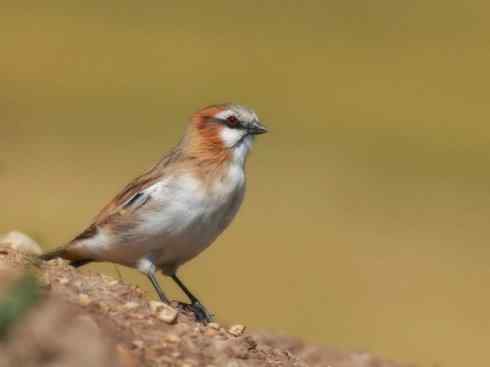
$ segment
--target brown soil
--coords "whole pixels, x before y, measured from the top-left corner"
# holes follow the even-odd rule
[[[139,288],[98,273],[77,270],[58,260],[40,264],[34,264],[21,254],[9,249],[0,249],[0,293],[4,295],[8,286],[28,267],[36,273],[42,284],[42,299],[8,329],[7,337],[0,341],[0,366],[44,367],[49,366],[85,367],[120,366],[124,367],[143,366],[220,367],[265,366],[402,367],[397,363],[383,361],[366,353],[346,353],[323,347],[305,344],[298,339],[250,331],[241,334],[239,325],[230,332],[230,327],[213,324],[204,326],[195,322],[192,314],[180,310],[175,321],[170,322],[172,310],[164,309],[162,305],[148,300]]]

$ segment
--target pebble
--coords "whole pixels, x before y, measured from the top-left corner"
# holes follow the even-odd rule
[[[82,293],[82,294],[79,295],[79,303],[83,306],[89,305],[92,301],[87,294]]]
[[[139,305],[139,303],[130,301],[130,302],[125,303],[122,307],[123,308],[127,310],[131,310],[137,308]]]
[[[136,347],[136,348],[141,349],[144,347],[144,342],[141,340],[133,340],[132,344]]]
[[[237,324],[232,326],[228,329],[228,333],[236,337],[237,337],[241,336],[244,332],[246,328],[244,325]]]
[[[178,343],[182,340],[181,339],[178,335],[172,334],[170,334],[165,337],[165,340],[171,343]]]
[[[161,320],[169,324],[170,324],[175,322],[177,318],[178,312],[177,310],[167,305],[163,305],[166,306],[159,312],[157,317]]]
[[[209,337],[213,337],[219,334],[218,330],[212,328],[208,328],[205,332],[205,335]]]
[[[65,284],[69,283],[69,279],[64,277],[58,279],[59,284],[63,285],[67,285]]]
[[[38,243],[31,238],[27,235],[21,232],[17,231],[12,231],[0,237],[0,247],[9,247],[15,250],[25,253],[25,254],[38,255],[42,254],[42,250]]]
[[[97,303],[97,304],[99,308],[102,312],[106,312],[106,313],[110,311],[111,309],[111,308],[108,304],[103,302],[101,302]]]
[[[212,329],[218,330],[220,329],[220,325],[218,323],[214,322],[211,322],[207,324],[208,327]]]
[[[150,308],[153,313],[157,313],[157,318],[165,322],[170,324],[175,322],[176,319],[178,314],[178,311],[172,307],[162,302],[158,301],[150,301],[149,306],[150,304]]]
[[[145,315],[141,313],[131,313],[129,316],[134,319],[139,320],[143,320],[145,319]]]
[[[149,303],[151,311],[155,313],[165,306],[166,306],[163,302],[157,301],[150,301]]]

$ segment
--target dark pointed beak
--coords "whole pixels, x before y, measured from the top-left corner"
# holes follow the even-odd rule
[[[260,122],[256,121],[252,123],[247,127],[247,129],[248,133],[252,135],[257,135],[266,133],[268,131]]]

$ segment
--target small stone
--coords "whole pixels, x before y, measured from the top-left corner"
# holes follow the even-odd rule
[[[111,281],[107,284],[112,287],[113,286],[115,286],[119,284],[119,281],[115,280]]]
[[[140,305],[137,302],[133,302],[131,301],[126,303],[121,307],[127,310],[131,310],[136,308]]]
[[[241,336],[244,332],[246,328],[244,325],[237,324],[232,326],[228,329],[228,333],[236,337],[237,337]]]
[[[155,313],[161,310],[165,306],[166,306],[163,302],[157,301],[150,301],[149,303],[151,311],[154,313]]]
[[[208,328],[205,332],[205,335],[209,337],[213,337],[219,334],[218,330],[212,328]]]
[[[171,343],[178,343],[182,340],[181,339],[178,335],[172,334],[170,334],[165,337],[165,340]]]
[[[211,322],[207,324],[208,327],[212,329],[218,330],[220,329],[220,325],[218,323],[214,322]]]
[[[79,295],[79,301],[80,305],[85,306],[89,305],[92,301],[87,294],[82,293],[82,294]]]
[[[58,283],[62,285],[65,285],[69,283],[69,279],[64,277],[59,279],[58,278]]]
[[[99,302],[98,304],[97,302],[97,305],[102,312],[106,312],[106,313],[110,311],[111,309],[111,308],[108,304],[103,302]]]
[[[0,237],[0,247],[8,247],[26,254],[37,255],[42,255],[42,250],[38,243],[31,238],[27,235],[21,232],[17,231],[12,231]]]
[[[144,342],[141,340],[133,340],[132,344],[136,347],[136,348],[141,349],[144,347]]]
[[[169,306],[164,304],[164,306],[158,314],[157,317],[161,320],[169,324],[173,323],[175,322],[177,318],[178,312],[177,310]]]
[[[140,313],[132,313],[128,316],[130,317],[137,320],[143,320],[145,319],[145,315]]]

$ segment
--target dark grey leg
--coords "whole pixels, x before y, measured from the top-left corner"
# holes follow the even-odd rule
[[[169,304],[169,300],[168,299],[165,295],[161,288],[155,275],[155,273],[151,272],[150,272],[146,274],[147,276],[151,282],[159,297],[161,301],[167,304]]]
[[[148,258],[141,258],[136,264],[136,268],[140,271],[146,275],[152,284],[160,299],[163,303],[169,304],[169,301],[162,290],[155,275],[156,273],[156,268],[152,260]]]
[[[213,321],[213,315],[207,311],[204,306],[189,290],[182,282],[175,273],[171,277],[183,292],[184,292],[191,302],[191,304],[187,306],[195,315],[197,321],[202,322],[205,324],[209,322]]]

